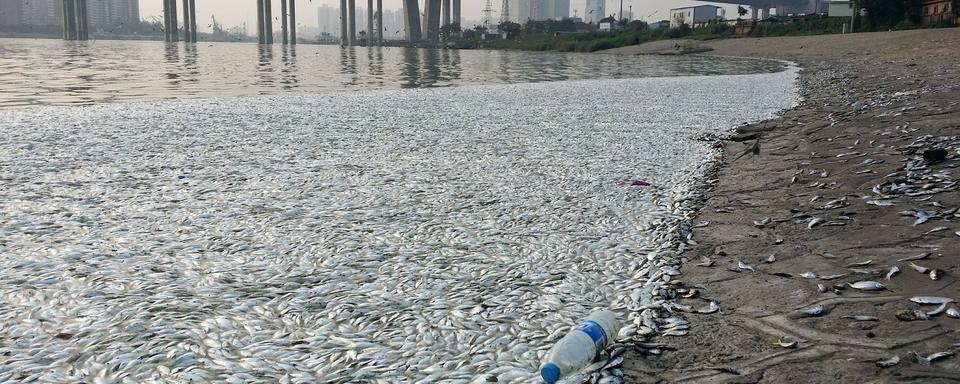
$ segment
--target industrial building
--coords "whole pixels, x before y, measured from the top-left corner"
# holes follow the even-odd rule
[[[538,21],[551,19],[556,20],[566,18],[570,16],[570,0],[511,0],[509,3],[509,20],[513,22],[522,24],[530,20],[534,20]]]
[[[751,19],[765,19],[771,16],[771,11],[778,16],[820,14],[827,12],[829,5],[829,0],[711,0],[708,2],[715,3],[737,5],[741,5],[751,9]]]
[[[721,20],[725,20],[725,10],[721,7],[709,5],[696,6],[672,9],[670,11],[670,27],[675,28],[685,24],[694,27],[713,21]]]

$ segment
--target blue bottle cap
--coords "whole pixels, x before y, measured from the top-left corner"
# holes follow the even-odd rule
[[[560,377],[560,369],[556,364],[552,363],[546,363],[541,367],[540,372],[541,376],[547,384],[552,384],[558,381]]]

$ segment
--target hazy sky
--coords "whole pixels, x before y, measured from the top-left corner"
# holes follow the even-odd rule
[[[226,27],[232,27],[247,22],[249,33],[255,33],[256,5],[255,0],[197,0],[198,30],[210,31],[210,14],[216,15],[218,21]],[[667,14],[669,9],[696,4],[705,4],[702,2],[687,0],[623,0],[625,14],[629,5],[633,5],[635,18],[645,20],[649,14],[657,12],[653,19],[668,19]],[[317,27],[317,8],[325,4],[335,7],[339,7],[339,0],[297,0],[298,24],[310,27]],[[479,20],[486,0],[462,0],[464,19]],[[146,19],[153,17],[162,18],[162,0],[141,0],[141,16]],[[618,13],[620,0],[607,0],[607,13]],[[401,0],[384,0],[384,9],[400,9]],[[582,15],[582,10],[585,6],[585,0],[571,0],[571,8],[579,10],[578,14]],[[499,10],[502,0],[491,0],[496,15],[499,15]],[[279,14],[280,0],[273,0],[274,15]],[[736,17],[735,6],[727,8],[728,17]],[[355,0],[358,7],[366,8],[367,0]],[[279,22],[274,22],[275,28],[279,28]]]

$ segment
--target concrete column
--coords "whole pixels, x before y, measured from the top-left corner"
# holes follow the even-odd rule
[[[350,45],[348,26],[347,23],[348,15],[347,6],[348,8],[347,0],[340,0],[340,15],[341,45],[346,46]]]
[[[77,10],[78,40],[84,41],[88,40],[89,34],[89,29],[87,11],[87,0],[77,0]]]
[[[289,8],[289,16],[290,22],[289,21],[290,45],[296,45],[297,41],[296,22],[296,0],[290,0]]]
[[[198,41],[197,36],[197,26],[196,11],[196,7],[195,0],[189,0],[190,9],[191,31],[191,41],[195,43]]]
[[[79,37],[77,36],[76,13],[76,4],[74,0],[67,0],[67,7],[64,12],[68,15],[66,20],[68,28],[68,40],[75,40]]]
[[[426,0],[425,18],[423,28],[424,34],[428,40],[434,41],[438,40],[441,14],[441,0]]]
[[[369,47],[374,45],[374,33],[373,35],[375,25],[374,24],[374,5],[373,0],[367,0],[367,46]]]
[[[179,42],[179,32],[178,30],[179,26],[177,12],[177,4],[176,0],[169,0],[170,8],[169,16],[170,20],[170,28],[171,36],[170,42]]]
[[[260,44],[266,44],[265,32],[264,15],[264,11],[263,7],[264,5],[263,0],[257,0],[257,20],[258,42]]]
[[[383,12],[383,0],[377,0],[377,28],[378,32],[377,33],[377,37],[378,45],[382,46],[384,41]]]
[[[184,42],[191,42],[191,24],[190,15],[189,0],[182,0],[182,9],[184,28]]]
[[[463,27],[461,23],[462,18],[461,17],[461,0],[452,0],[453,22],[454,23],[458,24],[462,29]]]
[[[280,0],[281,4],[281,35],[282,33],[281,41],[282,45],[288,45],[288,15],[287,8],[288,0]]]
[[[272,0],[264,0],[264,16],[265,34],[266,44],[273,44],[273,31],[272,22],[273,18],[272,13]]]
[[[350,45],[353,46],[357,44],[357,37],[356,14],[356,0],[348,0],[348,21],[349,37]]]
[[[62,40],[69,40],[68,20],[67,7],[68,9],[67,0],[60,0],[61,11],[62,33]]]
[[[442,0],[442,21],[441,26],[445,26],[451,24],[451,17],[452,13],[451,6],[451,0]]]
[[[405,33],[407,40],[411,43],[415,43],[421,41],[421,20],[418,0],[403,0],[403,14]]]

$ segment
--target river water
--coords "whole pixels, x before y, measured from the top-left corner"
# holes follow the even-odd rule
[[[166,44],[146,41],[105,41],[71,42],[54,40],[0,39],[0,108],[30,105],[85,105],[108,102],[218,96],[277,94],[290,91],[313,92],[402,88],[420,88],[486,84],[689,75],[745,74],[780,70],[783,66],[775,62],[741,59],[716,60],[697,56],[675,57],[601,55],[576,53],[549,53],[479,50],[434,50],[387,47],[374,48],[303,45],[289,47],[234,43]]]
[[[670,294],[660,288],[680,273],[677,253],[705,175],[719,153],[704,137],[724,134],[743,122],[769,118],[796,103],[796,70],[777,63],[748,60],[476,51],[440,51],[300,46],[293,50],[226,44],[189,48],[142,42],[95,42],[78,45],[53,41],[1,40],[0,155],[0,382],[205,382],[256,383],[531,382],[551,346],[592,310],[609,307],[625,325],[659,323],[662,329],[686,325],[666,311],[653,312]]]

